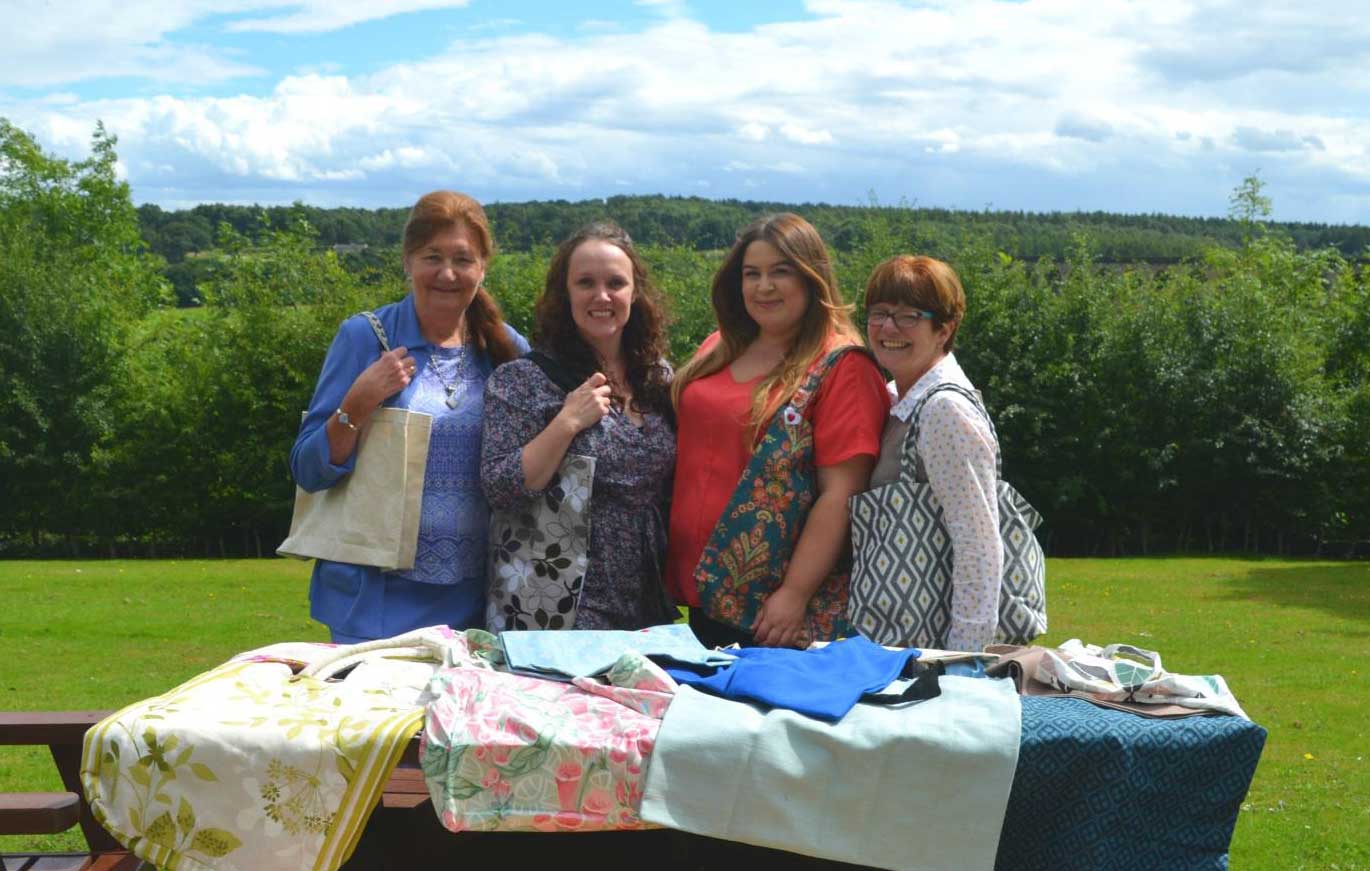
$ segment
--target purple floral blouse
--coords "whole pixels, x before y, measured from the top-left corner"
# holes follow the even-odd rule
[[[669,421],[657,414],[647,414],[640,429],[623,413],[613,412],[574,438],[568,452],[597,458],[591,495],[589,560],[581,591],[574,627],[582,629],[635,629],[674,621],[677,615],[667,601],[663,584],[667,518],[675,460],[675,432]],[[481,482],[492,508],[507,509],[543,493],[524,486],[521,451],[560,412],[566,396],[533,361],[521,358],[498,367],[486,383],[482,443]]]

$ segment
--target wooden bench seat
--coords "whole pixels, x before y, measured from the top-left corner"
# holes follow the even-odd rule
[[[80,796],[70,792],[35,792],[31,793],[0,793],[0,835],[29,834],[56,834],[75,826],[80,818]]]
[[[0,855],[0,871],[136,871],[144,864],[129,852],[97,822],[81,793],[79,774],[83,738],[86,730],[111,712],[105,711],[78,711],[74,712],[0,712],[0,745],[27,745],[48,747],[67,792],[0,793],[0,835],[55,834],[79,825],[86,840],[89,851],[81,853],[9,853]]]

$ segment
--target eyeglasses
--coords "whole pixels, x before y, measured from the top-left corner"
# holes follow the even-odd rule
[[[892,311],[880,309],[873,309],[868,311],[866,316],[869,324],[876,326],[881,326],[891,320],[898,329],[906,329],[913,328],[920,320],[931,320],[935,318],[935,312],[923,310],[915,310],[911,312],[896,313]]]

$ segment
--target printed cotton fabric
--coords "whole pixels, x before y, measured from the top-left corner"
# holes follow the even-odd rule
[[[381,650],[361,657],[343,681],[294,674],[297,666],[337,658],[353,649],[326,645],[290,644],[249,652],[160,696],[131,705],[94,726],[86,735],[81,770],[82,785],[97,819],[138,857],[171,871],[303,869],[333,871],[348,857],[404,748],[422,725],[424,692],[439,661],[387,660]],[[438,651],[451,643],[464,649],[464,641],[443,627],[414,634],[420,645],[405,652]]]
[[[1058,690],[1084,693],[1108,701],[1179,706],[1202,711],[1210,711],[1248,718],[1221,675],[1187,675],[1170,673],[1164,670],[1158,653],[1117,643],[1103,648],[1072,639],[1055,649],[1047,649],[1037,664],[1035,679]]]
[[[608,671],[608,685],[583,677],[567,683],[455,664],[435,674],[431,688],[435,697],[427,710],[421,756],[425,778],[442,824],[451,831],[587,831],[652,828],[641,820],[638,812],[647,763],[663,716],[677,688],[671,678],[640,654],[628,653]]]
[[[1248,720],[1228,715],[1155,720],[1093,705],[1082,699],[1029,697],[1021,697],[1022,743],[995,864],[995,871],[1227,871],[1229,845],[1240,808],[1250,786],[1266,737],[1266,730]]]

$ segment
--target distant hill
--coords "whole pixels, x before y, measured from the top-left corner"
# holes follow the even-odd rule
[[[1088,235],[1097,258],[1118,262],[1171,262],[1198,254],[1207,244],[1236,245],[1242,238],[1242,225],[1233,219],[1085,212],[966,211],[898,206],[839,206],[656,196],[625,196],[570,202],[564,200],[490,204],[487,208],[500,249],[525,250],[556,243],[587,221],[608,217],[620,223],[638,243],[712,250],[730,246],[736,230],[761,213],[792,210],[814,222],[829,244],[842,251],[858,247],[874,233],[894,232],[919,252],[951,257],[957,245],[969,235],[991,239],[997,248],[1021,259],[1062,258],[1082,231]],[[398,245],[408,208],[320,208],[297,203],[291,206],[262,207],[209,204],[172,212],[151,204],[138,207],[141,232],[153,250],[175,265],[190,253],[214,247],[217,226],[222,222],[251,237],[264,228],[282,229],[302,219],[315,228],[321,245],[389,247]],[[1300,249],[1333,247],[1349,258],[1363,258],[1370,249],[1370,227],[1299,222],[1269,224],[1292,238]]]

